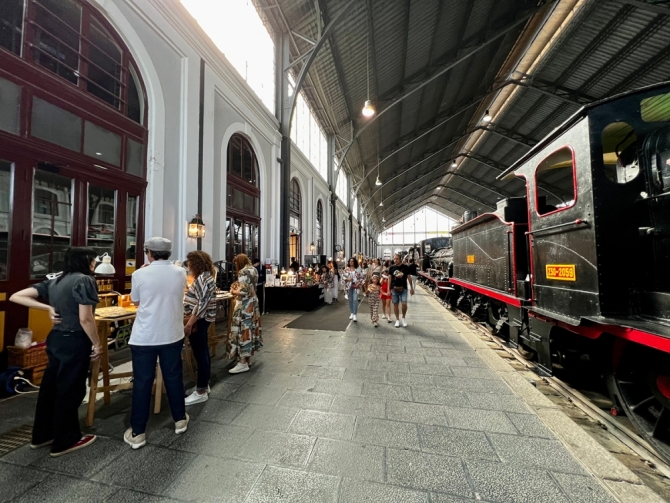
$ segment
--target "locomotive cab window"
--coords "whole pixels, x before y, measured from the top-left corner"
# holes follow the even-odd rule
[[[639,161],[637,151],[637,136],[631,125],[624,122],[614,122],[605,127],[602,134],[603,158],[604,171],[606,176],[610,181],[621,184],[625,184],[635,179],[639,175],[640,171]]]
[[[575,159],[573,149],[567,146],[554,152],[539,163],[536,168],[535,175],[536,197],[536,210],[539,215],[545,215],[572,207],[575,203],[576,198],[575,169]]]
[[[643,121],[648,122],[653,122],[670,121],[670,93],[663,94],[651,97],[641,100],[640,109]]]

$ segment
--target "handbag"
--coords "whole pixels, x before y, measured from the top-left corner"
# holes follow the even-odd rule
[[[399,294],[403,292],[405,288],[401,286],[394,286],[393,289],[394,292]]]

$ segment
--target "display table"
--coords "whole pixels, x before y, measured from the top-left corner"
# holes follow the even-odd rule
[[[265,293],[265,311],[270,312],[279,310],[304,311],[310,311],[319,306],[323,301],[324,292],[321,284],[309,287],[274,287],[266,286]]]

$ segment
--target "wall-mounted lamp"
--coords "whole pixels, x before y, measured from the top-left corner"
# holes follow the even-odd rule
[[[310,250],[312,253],[313,255],[313,251],[314,253],[316,247],[315,246],[314,242],[313,241],[310,245]]]
[[[191,221],[188,228],[188,236],[191,238],[205,238],[205,225],[199,214],[196,214],[194,218]]]
[[[111,257],[108,253],[104,253],[103,255],[96,258],[96,262],[100,262],[97,266],[94,271],[95,274],[111,275],[116,273],[114,266],[111,263]]]

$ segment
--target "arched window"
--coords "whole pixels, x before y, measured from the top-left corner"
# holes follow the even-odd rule
[[[291,185],[289,197],[289,205],[290,245],[290,257],[301,263],[300,254],[301,249],[300,245],[301,225],[301,193],[299,183],[294,177],[291,181]]]
[[[260,234],[260,198],[258,160],[249,140],[240,134],[234,134],[229,141],[227,149],[227,216],[226,241],[226,255],[230,261],[239,253],[245,253],[250,259],[259,258],[260,246],[259,238]]]
[[[316,253],[320,255],[323,254],[323,206],[321,200],[317,201],[316,224]]]

